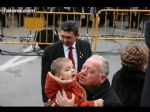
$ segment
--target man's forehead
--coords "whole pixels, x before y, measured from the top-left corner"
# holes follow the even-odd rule
[[[92,57],[91,57],[87,59],[87,62],[94,62],[99,63],[97,62],[98,60]]]
[[[60,31],[62,35],[64,33],[67,34],[73,34],[73,31],[67,31],[62,30]]]
[[[97,62],[98,61],[92,58],[88,58],[90,59],[87,59],[85,63],[84,64],[84,65],[93,66],[99,66],[99,63]]]

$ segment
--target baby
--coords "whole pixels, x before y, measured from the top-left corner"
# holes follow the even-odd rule
[[[72,93],[75,94],[75,106],[88,107],[96,106],[102,107],[104,102],[103,99],[99,99],[91,101],[87,101],[86,98],[86,93],[84,89],[76,80],[77,78],[78,80],[79,75],[74,68],[74,67],[71,60],[66,58],[59,58],[55,60],[54,60],[51,65],[51,72],[48,72],[46,79],[45,88],[45,92],[49,100],[50,99],[52,101],[51,104],[51,106],[59,106],[56,102],[56,95],[58,91],[61,91],[62,93],[62,89],[64,89],[66,93],[68,98],[71,98]]]

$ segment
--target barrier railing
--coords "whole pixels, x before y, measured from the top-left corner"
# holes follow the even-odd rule
[[[94,15],[90,13],[65,12],[50,12],[36,11],[32,13],[4,13],[0,12],[0,13],[3,17],[5,20],[3,27],[1,23],[1,29],[0,44],[24,44],[31,45],[47,46],[48,44],[52,44],[60,38],[59,35],[60,28],[63,21],[69,20],[73,20],[78,22],[79,26],[80,39],[85,39],[89,41],[92,47],[93,39],[94,41],[94,47],[93,51],[97,53],[97,46],[98,46],[97,42],[100,40],[141,40],[145,39],[141,36],[143,35],[145,18],[149,18],[149,16],[150,10],[137,10],[117,9],[104,9],[100,11],[96,14],[96,18],[94,18]],[[136,18],[137,20],[136,24],[137,24],[136,28],[132,28],[132,21],[133,17],[132,17],[135,13],[137,14]],[[129,18],[125,22],[124,17]],[[89,22],[91,22],[91,27],[89,27]],[[120,21],[118,20],[118,16],[120,16]],[[128,27],[127,29],[125,28],[128,23]],[[89,18],[93,18],[90,21]],[[1,22],[2,24],[2,20],[1,18]],[[6,27],[9,26],[9,28]],[[58,39],[55,38],[57,37]]]
[[[105,9],[98,11],[98,13],[96,15],[96,26],[94,42],[94,51],[96,54],[97,50],[97,46],[98,46],[97,42],[100,40],[135,40],[143,40],[144,23],[146,19],[149,15],[147,15],[150,11],[150,10],[137,10],[119,9]],[[120,21],[118,21],[118,16],[120,16]],[[127,19],[125,22],[124,17],[127,17]],[[135,21],[135,26],[133,26],[132,22],[134,23]]]
[[[29,45],[31,44],[36,45],[34,44],[43,45],[52,44],[56,41],[59,39],[54,39],[55,38],[54,35],[57,35],[60,39],[59,34],[60,28],[63,21],[72,20],[77,21],[77,22],[79,25],[79,30],[80,36],[79,38],[88,40],[92,46],[92,41],[94,29],[94,15],[92,15],[91,13],[87,13],[67,12],[51,12],[35,11],[35,12],[27,14],[28,13],[6,13],[2,14],[0,11],[1,15],[5,16],[5,24],[2,28],[2,24],[1,27],[1,37],[0,44],[25,44]],[[91,23],[91,28],[88,27],[89,22],[89,18],[92,18]],[[85,27],[82,27],[83,24],[85,24]],[[49,35],[49,30],[51,31]],[[9,25],[9,28],[6,27]],[[83,18],[87,18],[83,20]],[[43,32],[44,30],[44,34]]]

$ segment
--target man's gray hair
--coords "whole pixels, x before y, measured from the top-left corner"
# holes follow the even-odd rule
[[[96,55],[92,55],[91,57],[96,59],[98,63],[98,60],[101,60],[103,62],[103,66],[100,68],[100,72],[103,74],[108,75],[109,73],[109,62],[102,56]]]

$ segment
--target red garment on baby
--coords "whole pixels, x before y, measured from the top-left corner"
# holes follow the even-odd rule
[[[59,89],[61,93],[62,92],[62,88],[64,89],[66,93],[68,98],[71,99],[72,95],[73,92],[75,95],[75,102],[76,106],[95,106],[94,101],[88,101],[84,100],[86,99],[86,96],[84,88],[80,86],[78,82],[74,80],[73,80],[69,82],[66,81],[66,83],[63,79],[63,82],[62,82],[58,80],[57,79],[57,78],[50,73],[48,73],[46,79],[45,88],[45,92],[48,98],[54,101],[54,105],[52,106],[58,106],[56,102],[55,101],[56,95]],[[79,78],[79,74],[77,74],[77,79]]]

